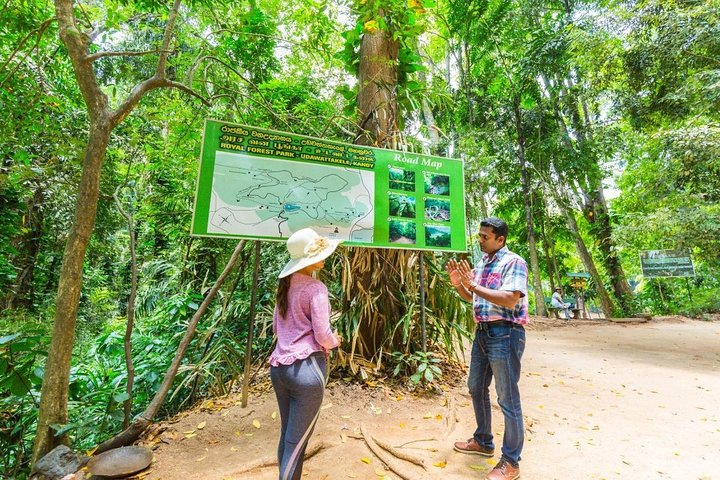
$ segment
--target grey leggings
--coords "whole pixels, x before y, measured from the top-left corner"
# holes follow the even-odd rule
[[[281,417],[281,432],[278,448],[279,480],[301,480],[304,453],[309,439],[318,417],[323,398],[326,381],[326,361],[323,352],[316,352],[304,359],[295,361],[292,365],[271,366],[271,379],[278,403]]]

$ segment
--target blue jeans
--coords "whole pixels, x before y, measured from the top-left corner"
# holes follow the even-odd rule
[[[290,365],[273,366],[270,370],[271,379],[278,403],[281,420],[281,430],[278,448],[279,480],[297,480],[301,478],[305,450],[317,420],[322,402],[326,383],[326,361],[323,352],[316,352],[304,359],[298,360]]]
[[[520,459],[524,441],[524,425],[518,384],[521,367],[521,358],[524,351],[526,338],[524,328],[520,325],[503,322],[490,322],[478,324],[471,352],[471,359],[468,383],[469,391],[472,398],[477,427],[473,436],[479,445],[494,449],[493,436],[491,426],[491,412],[489,388],[492,379],[494,376],[498,402],[504,415],[505,425],[503,439],[502,456],[516,467]]]

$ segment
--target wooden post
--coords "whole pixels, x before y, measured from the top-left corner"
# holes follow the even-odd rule
[[[249,322],[245,354],[242,394],[241,401],[241,407],[245,408],[247,405],[251,366],[252,354],[252,345],[256,305],[256,298],[261,248],[261,241],[255,241],[254,265],[251,296],[251,300],[249,316]]]
[[[424,252],[420,250],[419,257],[419,270],[420,292],[420,316],[421,320],[422,342],[422,346],[423,352],[426,352],[426,328],[425,305],[425,284],[424,261]]]
[[[688,295],[690,302],[693,302],[693,300],[691,292],[689,278],[687,277],[685,277],[686,285],[686,287]]]

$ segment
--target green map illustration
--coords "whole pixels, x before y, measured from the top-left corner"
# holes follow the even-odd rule
[[[349,168],[328,167],[324,165],[272,159],[218,151],[216,155],[207,232],[286,238],[299,229],[312,227],[322,235],[351,241],[372,243],[374,227],[374,172]]]

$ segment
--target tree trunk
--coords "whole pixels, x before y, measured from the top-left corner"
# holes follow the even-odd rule
[[[399,48],[399,42],[393,39],[390,33],[382,30],[372,33],[366,32],[362,37],[360,51],[359,86],[357,101],[360,117],[360,128],[355,143],[361,145],[371,145],[392,148],[396,148],[397,122],[397,63]]]
[[[75,77],[86,107],[89,119],[89,133],[73,222],[65,248],[57,293],[53,334],[44,373],[36,434],[33,450],[33,463],[60,443],[67,443],[67,436],[54,437],[50,424],[66,424],[68,420],[69,375],[75,336],[75,325],[82,284],[83,267],[87,248],[94,226],[99,198],[100,173],[111,132],[118,125],[132,112],[147,92],[159,88],[178,88],[207,102],[189,88],[166,79],[166,68],[170,42],[177,18],[181,0],[175,0],[168,15],[156,70],[153,76],[136,86],[114,112],[109,108],[108,99],[99,84],[92,64],[98,57],[90,56],[89,49],[91,39],[79,30],[72,0],[55,0],[55,9],[60,38],[72,63]]]
[[[33,462],[60,444],[66,444],[68,440],[66,435],[58,438],[54,434],[51,425],[56,424],[65,425],[68,421],[68,390],[71,358],[75,337],[76,319],[82,284],[83,267],[87,248],[95,223],[99,194],[100,173],[111,130],[109,121],[102,121],[91,123],[88,142],[86,149],[74,219],[65,248],[58,287],[52,339],[44,372],[38,418],[37,431],[33,451]]]
[[[548,274],[550,282],[550,287],[552,293],[555,289],[555,282],[556,272],[553,267],[554,263],[551,259],[549,248],[549,244],[548,237],[546,231],[545,221],[545,217],[544,213],[540,216],[540,220],[542,239],[543,249],[545,256],[548,270]],[[543,209],[545,212],[545,203],[543,200]]]
[[[627,279],[616,251],[615,243],[612,237],[612,228],[602,187],[600,186],[587,197],[583,210],[586,218],[591,226],[591,232],[598,241],[600,250],[603,256],[604,263],[610,276],[614,294],[618,300],[623,311],[626,314],[632,311],[632,303],[633,293]]]
[[[132,356],[132,346],[131,341],[134,325],[135,303],[137,288],[137,279],[138,275],[136,253],[136,239],[133,214],[124,209],[118,195],[120,186],[115,192],[114,198],[118,209],[127,221],[129,238],[131,276],[131,287],[127,309],[127,321],[124,339],[124,351],[127,375],[126,392],[128,398],[125,400],[123,409],[124,413],[123,428],[129,427],[132,411],[134,375],[134,366]]]
[[[615,242],[612,238],[612,228],[602,185],[602,175],[598,161],[593,155],[585,159],[588,165],[585,170],[587,175],[586,186],[582,187],[585,200],[583,212],[591,227],[590,232],[598,242],[604,264],[612,282],[614,294],[618,301],[623,312],[627,314],[632,310],[632,303],[633,293],[628,283],[619,258],[616,252]],[[587,129],[588,122],[583,122],[580,112],[580,106],[581,102],[576,91],[565,93],[566,106],[578,144],[576,152],[591,151],[587,144],[591,134]]]
[[[345,299],[352,299],[352,304],[344,302],[347,309],[355,308],[356,312],[344,311],[358,319],[357,342],[357,352],[369,360],[375,356],[383,342],[386,324],[404,315],[406,308],[399,293],[403,290],[403,279],[396,274],[385,273],[403,271],[413,251],[360,248],[352,248],[348,250],[343,277]],[[361,40],[359,78],[358,105],[360,121],[360,128],[355,143],[397,149],[397,62],[399,45],[390,32],[379,30],[373,33],[366,32]]]
[[[543,291],[533,225],[532,210],[529,173],[527,168],[525,156],[525,139],[519,104],[519,99],[516,95],[513,99],[513,109],[517,134],[518,148],[518,156],[521,168],[522,186],[527,227],[528,243],[530,255],[530,260],[533,277],[533,285],[535,293],[536,310],[536,314],[540,316],[546,316],[547,313]]]
[[[577,222],[571,210],[561,204],[561,208],[566,218],[569,229],[573,237],[578,255],[579,255],[586,269],[591,276],[595,284],[602,312],[605,318],[612,318],[613,314],[613,304],[605,288],[601,277],[596,268],[592,257],[586,247],[578,228]]]

